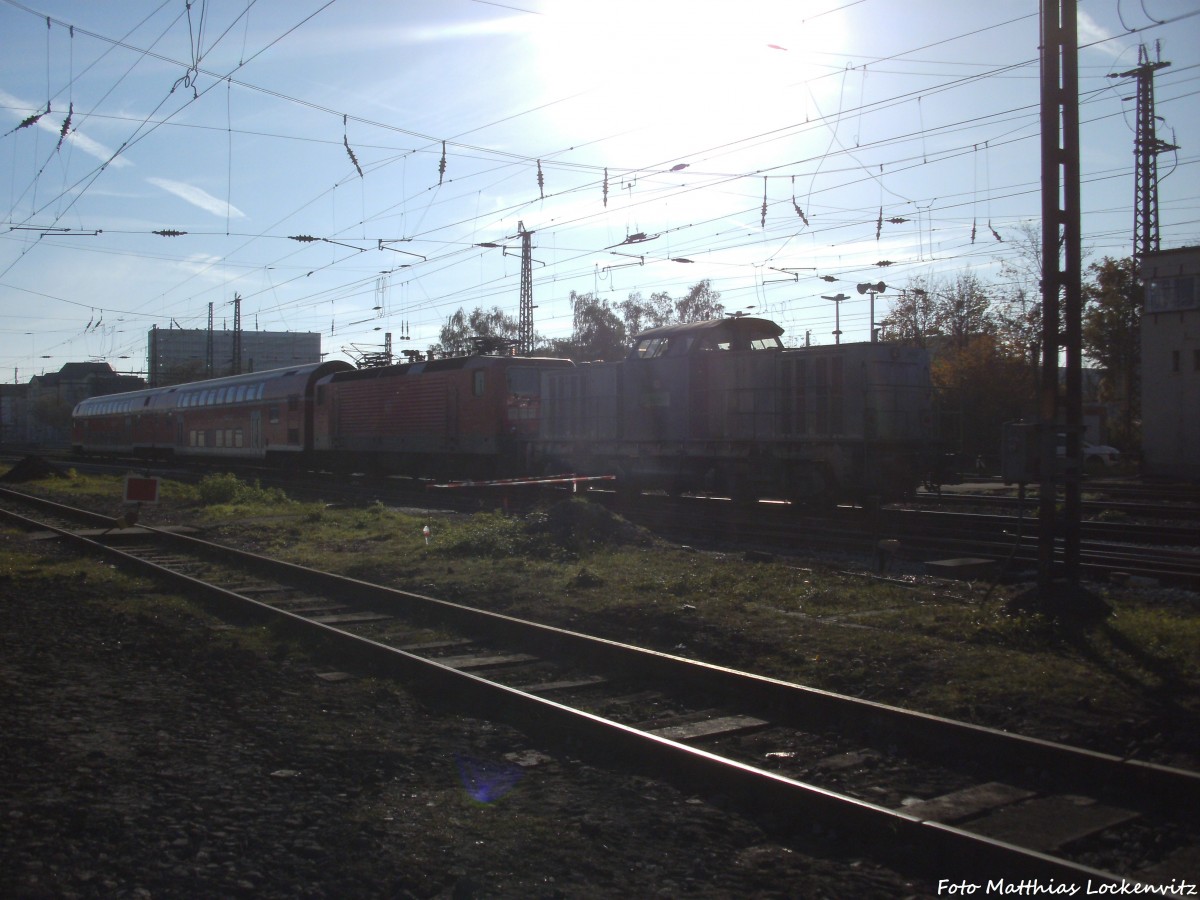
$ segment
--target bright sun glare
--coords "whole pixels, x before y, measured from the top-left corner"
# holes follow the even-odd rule
[[[764,130],[781,121],[803,121],[806,112],[803,82],[817,72],[806,52],[840,46],[837,15],[815,16],[814,6],[795,0],[643,0],[570,0],[549,6],[536,35],[542,94],[555,99],[587,91],[586,97],[562,107],[561,125],[565,133],[615,134],[632,127],[640,130],[633,137],[645,160],[655,154],[688,153]]]

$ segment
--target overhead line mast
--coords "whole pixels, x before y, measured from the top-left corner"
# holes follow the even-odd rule
[[[1039,393],[1040,482],[1037,596],[1043,606],[1056,613],[1079,614],[1087,603],[1080,589],[1081,486],[1079,469],[1082,429],[1082,283],[1080,194],[1077,0],[1042,0],[1041,133],[1042,228],[1042,362]],[[1057,433],[1065,431],[1065,469],[1058,475]],[[1061,395],[1059,388],[1060,352],[1065,358],[1065,386]],[[1057,485],[1064,487],[1061,516],[1057,507]]]
[[[1160,60],[1150,62],[1147,49],[1143,44],[1139,49],[1139,65],[1135,68],[1121,73],[1111,74],[1110,78],[1137,78],[1135,152],[1136,163],[1133,258],[1140,262],[1146,254],[1160,250],[1158,201],[1157,154],[1179,148],[1157,138],[1154,93],[1154,73],[1172,64]]]
[[[517,354],[521,356],[530,356],[533,351],[533,317],[531,241],[533,232],[526,230],[522,221],[518,221],[518,232],[522,239],[521,261],[520,299],[518,327]]]

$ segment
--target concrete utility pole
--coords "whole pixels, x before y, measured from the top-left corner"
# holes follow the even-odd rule
[[[1082,415],[1081,319],[1082,315],[1077,12],[1076,0],[1041,0],[1042,44],[1041,88],[1042,292],[1042,362],[1039,397],[1040,477],[1038,568],[1038,596],[1044,608],[1070,614],[1080,603],[1080,471]],[[1065,431],[1065,455],[1061,478],[1058,473],[1057,431]],[[1059,349],[1065,350],[1065,394],[1059,398]],[[1062,482],[1065,506],[1060,520],[1057,509],[1057,485]],[[1057,556],[1060,536],[1062,556]]]
[[[206,338],[206,378],[212,378],[214,374],[214,304],[209,301],[208,308],[208,318]]]
[[[236,375],[241,373],[242,343],[241,312],[241,296],[235,292],[234,303],[234,317],[232,363],[232,374]]]
[[[1154,72],[1172,65],[1161,60],[1151,63],[1144,45],[1139,48],[1139,65],[1132,70],[1107,76],[1111,78],[1137,78],[1136,104],[1135,156],[1136,164],[1133,255],[1136,262],[1140,262],[1146,254],[1160,250],[1158,203],[1157,154],[1179,148],[1157,138],[1154,93]]]
[[[521,263],[520,299],[518,329],[517,352],[518,356],[529,356],[533,350],[533,319],[532,274],[531,241],[533,232],[525,230],[523,222],[518,222],[518,232],[522,239]]]

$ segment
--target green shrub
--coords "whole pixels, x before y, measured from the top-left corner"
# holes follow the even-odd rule
[[[198,486],[197,493],[200,502],[206,505],[258,505],[285,504],[291,502],[285,493],[277,488],[263,488],[256,478],[253,485],[247,484],[231,473],[222,473],[203,477]]]

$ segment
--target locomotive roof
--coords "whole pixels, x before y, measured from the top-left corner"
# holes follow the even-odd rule
[[[407,375],[431,374],[430,373],[500,366],[533,366],[545,367],[562,366],[566,367],[575,366],[571,360],[548,357],[523,357],[471,355],[400,363],[390,365],[340,371],[334,374],[330,381],[337,382],[367,380]]]
[[[83,399],[75,407],[76,414],[93,407],[119,400],[136,400],[176,394],[181,395],[194,390],[206,390],[293,377],[306,378],[310,376],[317,377],[327,373],[352,368],[349,363],[337,360],[329,360],[321,362],[310,363],[189,382],[96,396]]]
[[[663,326],[643,331],[635,337],[638,342],[647,338],[670,337],[693,333],[743,335],[747,333],[761,337],[779,337],[784,333],[784,329],[773,321],[756,317],[738,316],[690,323]]]

